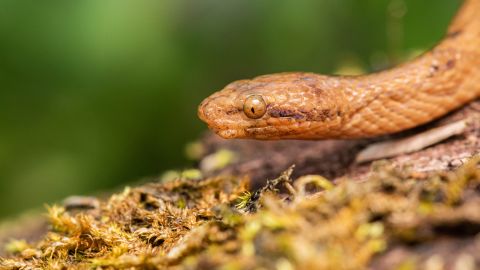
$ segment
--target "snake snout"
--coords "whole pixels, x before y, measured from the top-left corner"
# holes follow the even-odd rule
[[[210,120],[209,122],[210,117],[209,116],[211,113],[211,109],[208,108],[208,103],[210,103],[206,100],[204,100],[198,107],[197,114],[200,119],[207,124],[209,124]]]
[[[223,108],[219,104],[217,98],[210,98],[205,100],[199,105],[197,114],[200,119],[207,124],[210,128],[215,129],[217,129],[223,125],[222,122]]]

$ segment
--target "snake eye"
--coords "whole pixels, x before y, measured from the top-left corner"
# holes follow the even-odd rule
[[[246,99],[243,106],[243,110],[245,114],[248,118],[255,119],[261,118],[266,112],[267,108],[266,104],[262,96],[260,95],[251,95],[246,98]]]

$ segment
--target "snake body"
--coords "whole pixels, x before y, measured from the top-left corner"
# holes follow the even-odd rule
[[[301,72],[266,75],[247,80],[233,82],[204,100],[198,108],[198,115],[211,129],[224,138],[247,138],[273,140],[278,139],[299,139],[364,138],[399,132],[426,123],[443,115],[480,96],[480,0],[466,0],[449,26],[446,36],[434,48],[413,60],[388,70],[360,76],[329,76]]]

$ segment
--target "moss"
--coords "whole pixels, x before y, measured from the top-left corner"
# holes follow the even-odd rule
[[[479,158],[473,158],[470,162],[453,172],[440,172],[429,175],[415,173],[406,168],[396,168],[387,163],[377,163],[368,181],[356,182],[345,179],[333,185],[321,176],[303,176],[295,181],[291,180],[292,167],[276,179],[267,182],[263,189],[249,193],[247,179],[234,177],[214,177],[199,181],[186,178],[165,182],[148,184],[135,188],[127,188],[121,193],[112,195],[107,201],[101,202],[98,208],[75,213],[59,206],[48,207],[51,229],[38,243],[27,243],[21,240],[12,241],[8,246],[11,256],[1,259],[1,266],[8,269],[93,269],[155,269],[168,268],[271,269],[358,269],[367,268],[377,256],[398,245],[415,243],[458,232],[458,226],[470,226],[472,236],[480,229],[480,217],[472,212],[477,206],[470,198],[480,184]],[[411,258],[399,265],[400,269],[416,269],[417,258]]]

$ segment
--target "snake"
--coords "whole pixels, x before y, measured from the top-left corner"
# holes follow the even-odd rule
[[[480,96],[480,0],[464,0],[449,26],[444,37],[432,49],[409,61],[385,70],[357,76],[331,76],[305,72],[287,72],[260,76],[252,79],[235,81],[203,100],[198,108],[198,115],[215,133],[224,138],[256,139],[263,140],[298,139],[307,140],[368,138],[396,133],[427,123],[444,115],[475,99]]]

